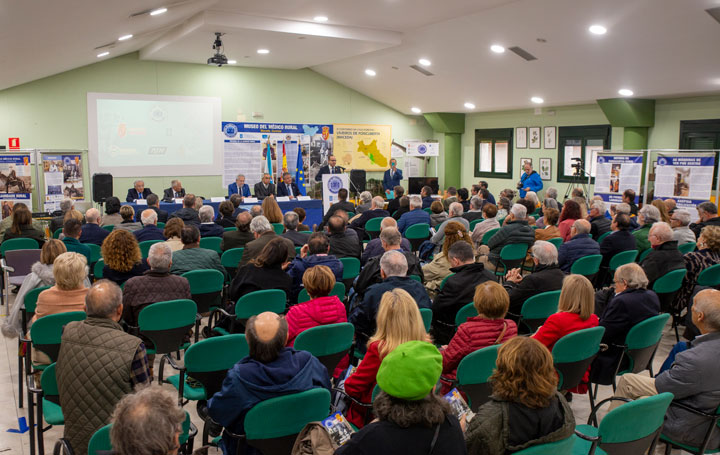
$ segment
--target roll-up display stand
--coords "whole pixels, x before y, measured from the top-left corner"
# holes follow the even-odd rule
[[[639,196],[641,192],[641,185],[643,176],[642,169],[646,156],[646,151],[640,150],[621,150],[617,151],[608,150],[598,152],[595,173],[595,181],[592,194],[601,196],[605,204],[614,205],[622,202],[624,191],[628,189],[635,191],[636,195],[635,204],[639,203]]]

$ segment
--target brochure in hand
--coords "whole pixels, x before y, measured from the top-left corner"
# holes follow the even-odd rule
[[[449,403],[451,407],[453,412],[460,421],[464,416],[466,421],[466,422],[470,422],[475,415],[469,407],[458,390],[454,388],[444,396],[445,400]]]
[[[340,413],[335,413],[322,421],[322,425],[328,432],[335,447],[339,447],[349,440],[354,431],[343,415]]]

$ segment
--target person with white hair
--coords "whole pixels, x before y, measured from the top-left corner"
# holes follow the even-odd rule
[[[298,232],[299,216],[295,211],[288,211],[283,216],[283,224],[285,228],[285,231],[282,236],[292,241],[296,247],[301,247],[307,243],[310,236],[310,234]]]
[[[372,194],[368,191],[364,191],[359,194],[358,198],[360,203],[356,207],[355,213],[360,214],[371,209]]]
[[[692,223],[689,227],[699,238],[702,228],[709,225],[712,226],[720,226],[720,216],[718,216],[718,209],[716,204],[710,201],[706,201],[697,206],[697,211],[699,219],[699,223]]]
[[[537,229],[544,229],[554,224],[548,224],[546,221],[546,210],[551,209],[558,210],[559,215],[559,206],[557,200],[553,198],[545,198],[541,204],[542,216],[537,219],[535,224],[537,227]]]
[[[652,250],[643,260],[640,264],[644,271],[648,279],[649,283],[648,287],[651,288],[656,280],[670,271],[678,269],[685,269],[685,262],[683,258],[683,254],[678,250],[678,242],[673,239],[673,232],[671,227],[667,223],[661,222],[657,222],[650,228],[650,232],[648,238],[651,244]]]
[[[372,204],[369,210],[364,211],[359,217],[354,218],[350,225],[350,227],[357,231],[363,231],[358,234],[364,234],[364,229],[367,222],[368,221],[373,218],[390,216],[390,213],[384,209],[385,201],[382,197],[378,196],[372,198]]]
[[[143,180],[138,179],[133,182],[133,188],[129,188],[126,198],[126,202],[133,202],[139,199],[146,199],[153,192],[148,188],[146,188]]]
[[[487,245],[482,245],[479,249],[480,259],[490,271],[494,271],[499,261],[501,250],[505,245],[523,243],[527,244],[529,249],[535,241],[535,236],[534,229],[529,226],[527,218],[527,210],[524,205],[515,203],[511,208],[502,228],[494,235],[490,239]]]
[[[398,228],[403,235],[406,229],[411,226],[417,224],[430,224],[430,215],[422,209],[422,200],[420,196],[416,195],[409,196],[410,210],[407,212],[402,214],[398,221]]]
[[[539,199],[536,192],[532,191],[527,191],[525,197],[523,198],[529,200],[533,204],[536,209],[539,208],[540,204]]]
[[[62,229],[64,222],[65,214],[74,209],[74,200],[65,197],[60,203],[60,210],[53,213],[54,217],[50,220],[49,227],[51,233],[54,233],[58,229]],[[3,238],[2,236],[7,228],[12,224],[12,215],[4,218],[0,224],[0,242]]]
[[[549,187],[546,191],[545,194],[545,198],[553,199],[557,202],[558,193],[557,189],[553,187]],[[556,208],[558,207],[553,207]]]
[[[166,240],[163,229],[157,228],[157,213],[151,209],[146,209],[141,214],[141,221],[143,225],[143,228],[132,232],[138,242],[152,240],[159,240],[164,242]]]
[[[507,273],[504,285],[510,297],[510,306],[509,311],[517,318],[524,302],[531,297],[544,292],[561,290],[565,275],[560,269],[558,263],[558,250],[552,243],[538,239],[534,244],[531,249],[534,268],[531,274],[523,276],[519,268],[512,269]]]
[[[215,214],[214,208],[209,205],[204,205],[198,210],[198,214],[200,221],[199,230],[202,238],[209,237],[223,237],[224,232],[224,228],[218,224],[214,222]]]
[[[474,196],[470,198],[469,209],[461,216],[470,222],[483,219],[483,210],[482,210],[486,203],[485,200],[478,196]]]
[[[366,244],[361,259],[361,264],[364,265],[372,258],[383,255],[384,251],[380,237],[372,240]],[[381,222],[380,228],[381,232],[386,228],[392,227],[397,229],[397,221],[391,217],[385,217]],[[401,249],[408,253],[412,252],[412,246],[410,242],[407,238],[403,237],[401,240]]]
[[[648,237],[651,226],[660,220],[660,213],[657,208],[649,204],[646,204],[638,211],[638,223],[642,226],[633,232],[633,236],[635,237],[638,250],[640,254],[647,249],[651,247],[651,245]]]
[[[257,257],[265,246],[276,237],[279,237],[275,232],[273,227],[265,216],[261,216],[254,217],[250,223],[250,230],[253,234],[255,240],[246,243],[244,252],[240,264],[245,265]],[[295,247],[292,241],[284,237],[280,237],[284,241],[288,250],[288,261],[290,261],[296,256]]]
[[[678,245],[682,245],[691,242],[696,242],[696,237],[694,232],[689,227],[691,220],[690,212],[684,209],[676,209],[671,214],[670,224],[673,229],[673,240],[678,241]]]
[[[559,265],[562,271],[566,273],[570,273],[572,265],[579,259],[586,256],[600,254],[600,247],[598,243],[590,237],[591,224],[588,220],[579,219],[574,222],[571,228],[570,235],[570,239],[559,246],[558,250],[559,256]]]
[[[175,179],[171,181],[171,187],[164,190],[163,197],[163,202],[171,202],[176,199],[184,198],[186,192],[182,185],[180,180]]]
[[[592,200],[590,203],[590,210],[588,216],[588,220],[591,225],[590,233],[593,239],[597,240],[602,235],[611,231],[611,220],[605,217],[605,203],[601,200]]]
[[[469,232],[470,227],[470,223],[462,216],[464,211],[461,203],[457,202],[454,202],[449,205],[449,216],[437,229],[436,233],[432,236],[431,241],[433,243],[438,247],[436,249],[441,248],[444,242],[445,236],[444,231],[448,223],[453,221],[461,223]]]
[[[101,246],[103,241],[110,233],[110,232],[100,227],[101,215],[98,209],[94,208],[91,208],[86,211],[85,216],[86,224],[83,224],[80,238],[80,242],[86,244],[90,243]]]
[[[627,215],[630,223],[630,230],[633,231],[639,227],[637,220],[637,217],[631,214],[631,206],[627,203],[623,202],[618,204],[613,205],[610,209],[611,215],[611,219],[614,219],[617,214],[623,214]]]

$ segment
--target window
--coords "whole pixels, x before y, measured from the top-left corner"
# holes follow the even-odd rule
[[[684,121],[680,121],[680,141],[679,148],[687,150],[716,150],[720,149],[720,119],[706,120]],[[719,157],[717,152],[715,152],[715,162],[717,167]],[[716,186],[717,176],[714,176],[713,185],[714,189]]]
[[[589,175],[594,177],[598,152],[608,149],[610,144],[611,130],[611,125],[595,125],[593,126],[559,127],[558,132],[558,182],[571,182],[578,173],[575,166],[579,163],[578,159],[582,159],[583,167],[580,179],[586,183]]]
[[[513,140],[514,128],[504,128],[502,129],[481,129],[475,130],[475,162],[474,173],[475,177],[504,178],[512,178],[512,160]]]

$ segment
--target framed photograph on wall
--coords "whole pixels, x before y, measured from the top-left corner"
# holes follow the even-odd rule
[[[543,148],[548,149],[556,149],[556,126],[551,127],[544,127],[543,131],[544,135]]]
[[[540,163],[539,170],[538,169],[541,179],[541,180],[548,181],[552,180],[552,158],[540,158],[539,163]]]
[[[515,140],[515,148],[527,148],[527,127],[517,127],[515,130],[516,135]]]
[[[528,163],[532,166],[533,166],[533,159],[531,158],[521,158],[521,172],[525,171],[524,170],[524,166],[527,162]]]
[[[528,127],[529,139],[529,149],[541,149],[541,127]]]

